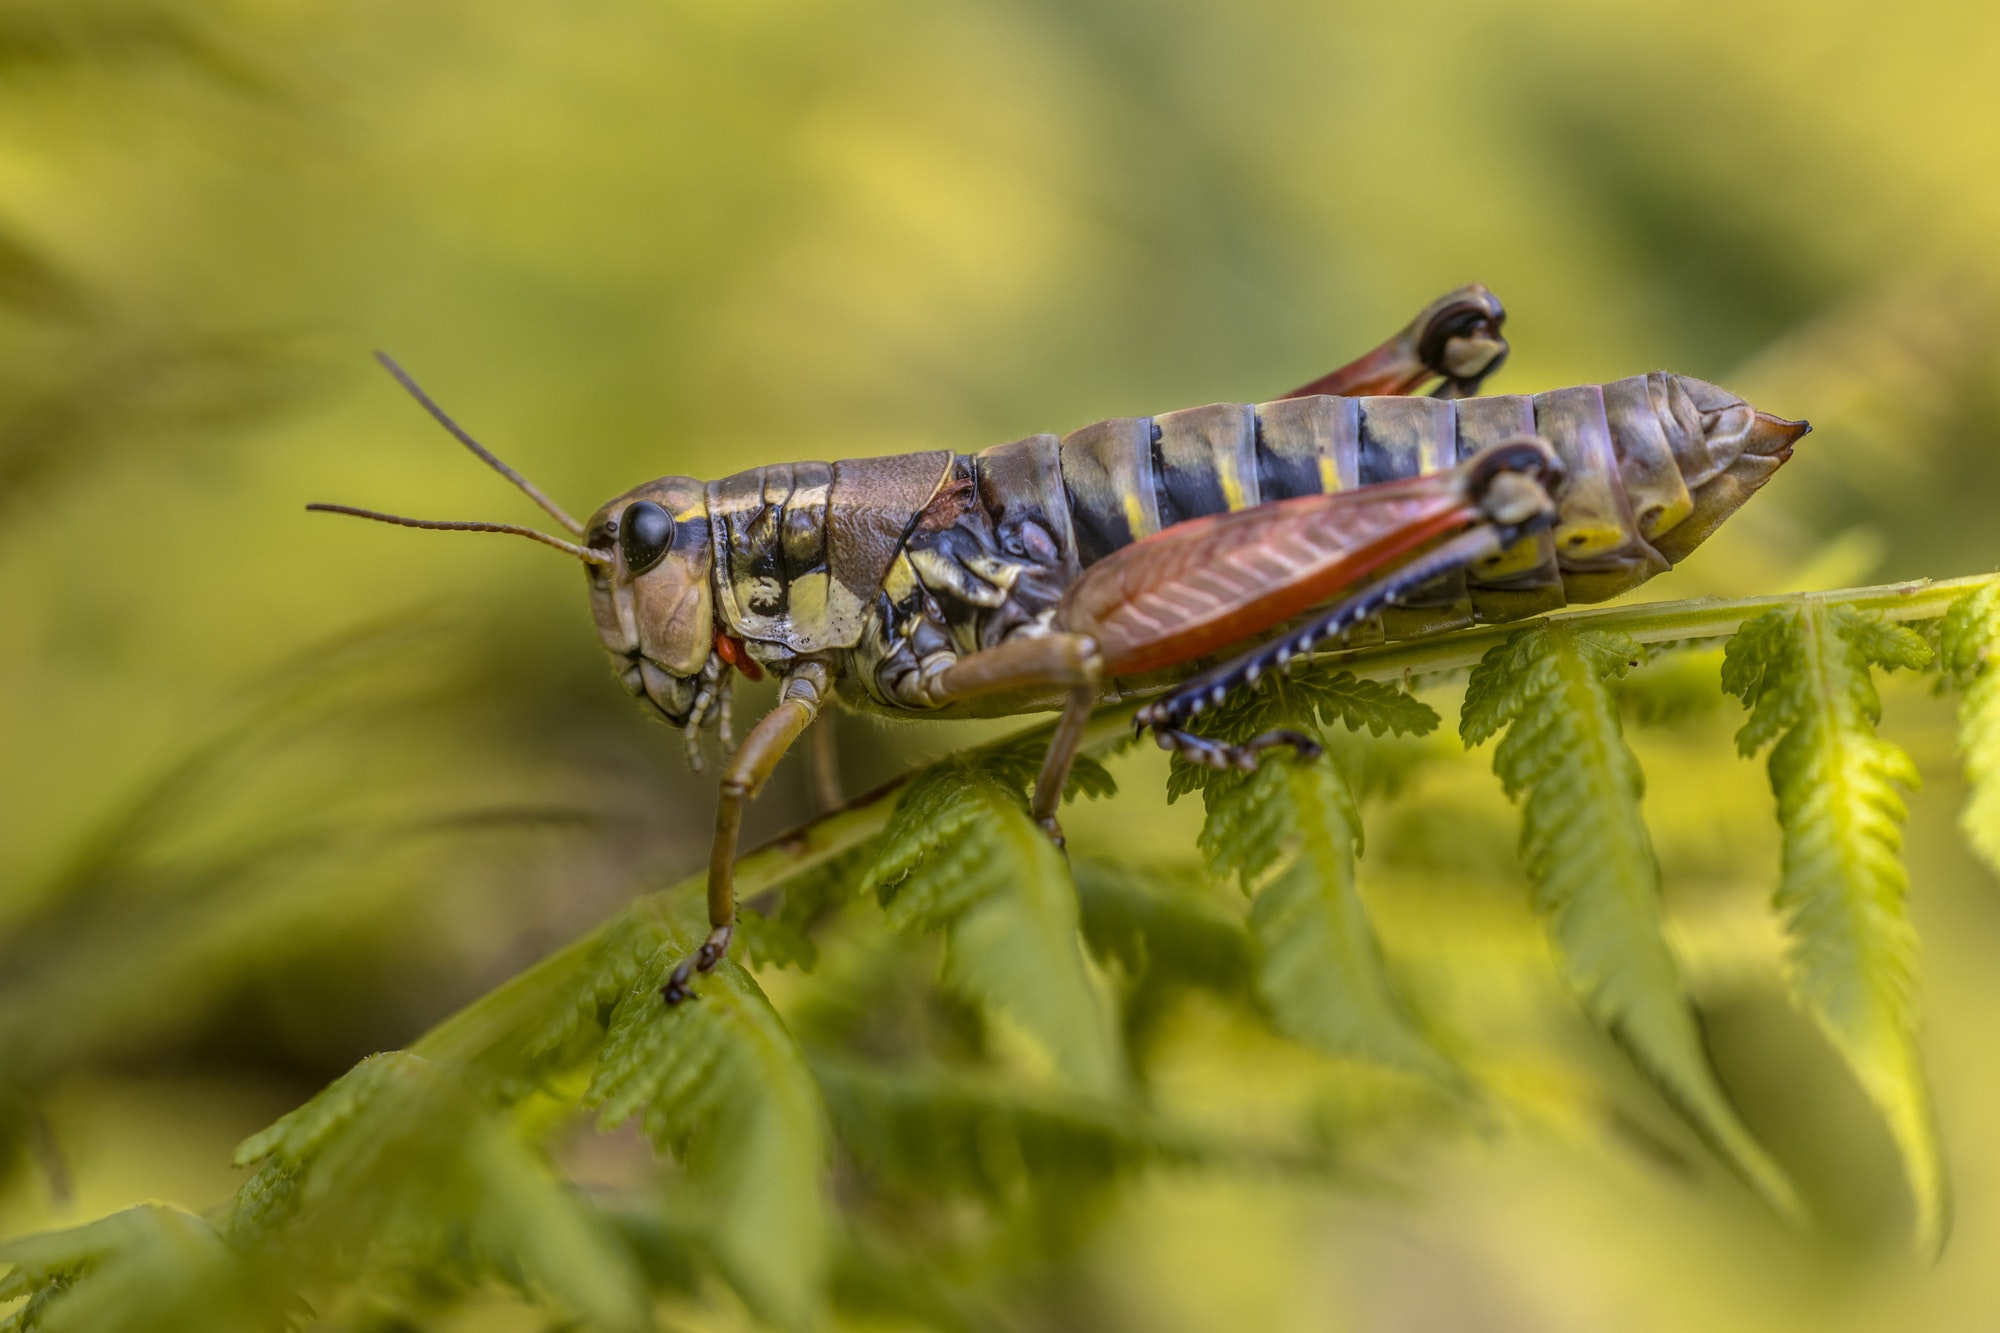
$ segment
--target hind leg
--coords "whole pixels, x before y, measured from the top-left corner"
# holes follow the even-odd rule
[[[1364,585],[1326,611],[1274,641],[1259,646],[1197,676],[1141,708],[1134,719],[1141,728],[1151,728],[1159,745],[1197,763],[1216,768],[1254,769],[1259,751],[1288,744],[1307,757],[1316,757],[1321,747],[1298,732],[1270,731],[1238,746],[1195,735],[1184,729],[1196,716],[1218,706],[1234,692],[1254,687],[1266,672],[1286,669],[1296,659],[1370,615],[1399,602],[1440,574],[1467,567],[1505,548],[1516,533],[1485,523],[1449,540],[1390,573]]]
[[[1470,284],[1439,298],[1417,314],[1408,326],[1366,355],[1282,397],[1329,396],[1407,395],[1432,378],[1443,380],[1432,396],[1451,398],[1475,396],[1483,380],[1502,365],[1510,348],[1501,333],[1506,314],[1498,299],[1481,284]]]

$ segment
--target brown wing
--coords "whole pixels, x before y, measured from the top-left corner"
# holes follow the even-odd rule
[[[1478,515],[1466,505],[1456,474],[1448,473],[1328,495],[1300,497],[1181,523],[1126,546],[1089,567],[1068,590],[1057,617],[1062,628],[1094,637],[1110,672],[1131,673],[1166,668],[1241,641],[1338,596],[1344,590],[1431,541],[1473,523]]]

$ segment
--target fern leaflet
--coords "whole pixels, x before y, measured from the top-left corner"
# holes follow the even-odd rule
[[[476,1086],[460,1073],[404,1051],[366,1059],[312,1100],[240,1146],[236,1162],[259,1167],[239,1191],[227,1221],[228,1239],[246,1249],[314,1255],[322,1264],[335,1255],[373,1270],[451,1266],[455,1258],[470,1259],[470,1275],[493,1272],[553,1306],[605,1329],[645,1329],[649,1319],[640,1280],[593,1210],[554,1177]]]
[[[1253,895],[1250,922],[1257,992],[1281,1033],[1336,1056],[1366,1061],[1460,1088],[1463,1076],[1428,1043],[1390,983],[1380,946],[1357,891],[1354,862],[1362,840],[1358,810],[1336,764],[1326,755],[1307,761],[1274,752],[1253,773],[1219,772],[1175,760],[1168,794],[1200,789],[1208,813],[1198,843],[1212,874],[1236,878]],[[1437,724],[1437,716],[1425,703],[1342,671],[1331,676],[1267,677],[1263,688],[1241,694],[1202,720],[1203,734],[1240,742],[1274,727],[1319,732],[1320,725],[1344,720],[1353,730],[1423,734]]]
[[[729,1281],[763,1317],[786,1328],[809,1327],[815,1320],[825,1281],[829,1220],[820,1180],[826,1137],[817,1087],[792,1036],[748,973],[728,961],[706,976],[695,1001],[668,1009],[659,994],[673,968],[699,944],[700,932],[640,912],[629,930],[606,937],[605,964],[571,1011],[597,1007],[622,983],[608,1010],[606,1036],[583,1104],[597,1109],[600,1128],[608,1128],[636,1115],[656,1145],[679,1155],[714,1206],[713,1253]]]
[[[1131,867],[1079,858],[1073,864],[1085,939],[1096,957],[1115,961],[1125,974],[1151,985],[1175,984],[1199,987],[1226,994],[1243,991],[1251,973],[1250,943],[1241,925],[1213,903],[1197,875],[1186,876],[1187,886],[1173,882],[1183,877],[1157,872],[1142,874]],[[1172,887],[1156,887],[1152,881],[1164,880]]]
[[[1908,877],[1900,859],[1903,789],[1916,787],[1919,777],[1908,755],[1874,733],[1881,709],[1870,666],[1920,668],[1932,655],[1921,637],[1874,614],[1809,600],[1765,613],[1744,625],[1727,646],[1722,685],[1753,710],[1736,738],[1746,757],[1771,743],[1768,769],[1783,835],[1783,868],[1775,903],[1792,938],[1787,976],[1794,996],[1823,1028],[1884,1116],[1901,1152],[1917,1212],[1917,1242],[1934,1254],[1950,1228],[1949,1186],[1919,1053],[1914,932],[1905,911]]]
[[[1076,896],[1062,855],[1028,815],[1014,767],[961,759],[937,765],[910,787],[885,833],[866,879],[895,927],[943,930],[947,942],[945,982],[960,995],[1006,1014],[1038,1041],[1069,1080],[1084,1090],[1107,1095],[1124,1085],[1124,1063],[1108,1009],[1090,974],[1080,945]]]
[[[1241,741],[1273,728],[1305,729],[1317,732],[1341,722],[1351,733],[1366,729],[1373,736],[1426,736],[1441,722],[1436,712],[1420,699],[1381,682],[1357,678],[1351,671],[1303,671],[1281,678],[1266,677],[1266,687],[1238,693],[1196,724],[1200,734]],[[1169,803],[1193,791],[1204,790],[1216,775],[1215,771],[1175,759],[1166,788]]]
[[[1099,1182],[1155,1164],[1190,1166],[1209,1163],[1221,1150],[1196,1134],[1173,1127],[1122,1101],[1078,1095],[1056,1088],[1020,1088],[986,1076],[926,1069],[922,1072],[884,1070],[843,1058],[814,1061],[842,1147],[879,1178],[924,1192],[941,1190],[1002,1199],[1026,1187]]]
[[[1038,774],[1054,730],[1052,723],[1009,737],[977,751],[977,762],[985,772],[1004,785],[1017,789],[1027,789]],[[1075,756],[1064,790],[1065,803],[1081,796],[1094,800],[1116,796],[1116,781],[1101,762],[1088,753]],[[1129,737],[1110,748],[1130,742]]]
[[[780,886],[743,904],[737,920],[745,954],[753,966],[795,967],[808,974],[816,969],[820,952],[810,932],[856,894],[859,877],[872,857],[872,845],[864,844],[783,881]],[[775,896],[775,905],[765,904]]]
[[[1659,871],[1640,807],[1644,777],[1622,734],[1611,683],[1639,660],[1641,649],[1626,637],[1555,624],[1519,630],[1485,656],[1472,674],[1462,708],[1461,735],[1469,748],[1507,728],[1492,763],[1510,798],[1523,801],[1520,855],[1535,890],[1534,907],[1547,925],[1560,969],[1593,1021],[1622,1045],[1690,1122],[1776,1210],[1796,1216],[1800,1206],[1788,1180],[1744,1126],[1716,1079],[1662,930]]]
[[[135,1312],[145,1311],[145,1327],[165,1333],[257,1333],[283,1324],[288,1304],[278,1290],[204,1219],[167,1205],[149,1204],[118,1212],[75,1228],[26,1236],[0,1245],[0,1264],[10,1269],[0,1280],[0,1303],[27,1296],[25,1304],[0,1324],[5,1333],[90,1333],[103,1329],[131,1327]]]
[[[1956,601],[1939,625],[1939,663],[1963,688],[1958,712],[1965,776],[1972,791],[1961,814],[1961,826],[1970,843],[1989,868],[2000,874],[2000,665],[1995,659],[2000,653],[2000,584],[1989,584]]]

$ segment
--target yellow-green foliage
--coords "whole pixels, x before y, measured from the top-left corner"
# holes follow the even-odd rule
[[[11,1268],[0,1282],[0,1301],[28,1297],[3,1327],[52,1333],[84,1333],[88,1330],[143,1326],[176,1333],[207,1329],[236,1333],[276,1326],[287,1309],[282,1290],[261,1284],[257,1268],[202,1218],[166,1205],[145,1205],[105,1217],[77,1228],[19,1239],[0,1248],[0,1261]]]
[[[240,1146],[236,1163],[254,1168],[226,1219],[224,1233],[236,1249],[300,1276],[421,1285],[430,1275],[462,1268],[470,1275],[496,1275],[569,1316],[606,1329],[643,1329],[648,1323],[642,1280],[633,1263],[612,1246],[604,1218],[571,1189],[552,1178],[545,1162],[516,1134],[474,1072],[443,1067],[414,1054],[393,1051],[366,1060],[312,1101]]]
[[[1375,1062],[1455,1088],[1457,1074],[1421,1034],[1390,984],[1377,939],[1358,895],[1354,868],[1362,837],[1359,810],[1331,756],[1303,759],[1282,752],[1250,774],[1222,772],[1177,762],[1169,791],[1199,786],[1208,813],[1198,841],[1212,874],[1237,880],[1253,897],[1249,916],[1257,991],[1280,1031],[1336,1055]],[[1303,729],[1325,738],[1319,727],[1343,720],[1350,729],[1422,735],[1436,727],[1437,716],[1426,704],[1392,689],[1343,672],[1272,679],[1207,717],[1203,733],[1238,743],[1275,728]]]
[[[212,1220],[154,1207],[0,1248],[17,1328],[72,1329],[146,1307],[162,1327],[257,1327],[312,1302],[350,1317],[424,1318],[492,1282],[588,1328],[645,1328],[653,1299],[701,1300],[709,1273],[758,1320],[787,1330],[873,1314],[964,1325],[988,1284],[1077,1224],[1081,1202],[1137,1175],[1182,1169],[1331,1179],[1343,1139],[1390,1122],[1406,1134],[1456,1133],[1530,1104],[1473,1037],[1475,1017],[1397,979],[1357,875],[1363,819],[1350,774],[1378,801],[1443,756],[1368,759],[1368,747],[1427,745],[1438,715],[1420,699],[1344,670],[1309,667],[1242,693],[1200,720],[1208,735],[1235,741],[1287,725],[1327,743],[1324,755],[1271,754],[1253,774],[1172,766],[1169,793],[1201,792],[1207,814],[1196,837],[1208,879],[1064,856],[1030,820],[1025,799],[1046,729],[938,761],[902,786],[745,862],[750,934],[768,968],[802,972],[783,1011],[735,961],[699,979],[699,998],[669,1009],[659,989],[700,937],[696,895],[656,894],[473,1005],[409,1051],[374,1056],[238,1150],[251,1175]],[[1752,706],[1737,742],[1746,756],[1767,746],[1784,853],[1775,905],[1793,942],[1786,978],[1880,1109],[1904,1156],[1924,1249],[1940,1245],[1950,1216],[1943,1162],[1917,1049],[1915,942],[1903,905],[1900,790],[1916,782],[1904,753],[1878,737],[1874,667],[1923,668],[1931,649],[1857,595],[1799,598],[1750,616],[1728,641],[1720,675],[1693,673]],[[1711,1062],[1667,933],[1659,864],[1640,804],[1646,782],[1619,717],[1619,682],[1644,659],[1650,611],[1640,608],[1489,633],[1462,700],[1460,735],[1469,750],[1498,735],[1492,769],[1520,810],[1519,854],[1557,969],[1586,1016],[1775,1212],[1799,1221],[1795,1189],[1743,1124]],[[1271,1040],[1342,1062],[1350,1106],[1306,1133],[1207,1129],[1157,1098],[1149,1056],[1184,997],[1233,1008]],[[600,1132],[634,1119],[683,1175],[637,1211],[577,1192],[552,1173],[538,1145],[574,1109],[592,1110]],[[1941,631],[1945,663],[1967,682],[1968,759],[1977,778],[1993,584],[1951,603]],[[984,1214],[984,1227],[883,1239],[947,1203]],[[1071,790],[1122,802],[1097,758],[1078,763]],[[1705,714],[1676,680],[1674,708],[1636,710],[1671,726]],[[1712,633],[1739,620],[1726,604],[1700,609]],[[1120,748],[1112,726],[1093,732],[1093,752]]]
[[[824,1276],[827,1226],[821,1179],[826,1154],[819,1095],[794,1040],[750,978],[728,963],[705,984],[700,1003],[662,1023],[661,988],[698,942],[692,933],[639,917],[633,918],[630,935],[605,941],[611,988],[598,982],[589,989],[607,1028],[582,1104],[597,1111],[599,1128],[610,1128],[636,1115],[661,1150],[671,1147],[689,1167],[714,1222],[711,1239],[717,1262],[752,1305],[782,1327],[810,1324]]]
[[[1832,1039],[1884,1114],[1900,1148],[1918,1211],[1918,1242],[1927,1249],[1941,1248],[1950,1225],[1950,1192],[1918,1046],[1916,939],[1904,904],[1910,881],[1901,859],[1904,791],[1916,787],[1919,775],[1905,751],[1875,735],[1881,707],[1870,667],[1919,668],[1931,662],[1931,650],[1917,633],[1848,607],[1809,600],[1762,615],[1744,625],[1730,643],[1721,683],[1753,710],[1736,737],[1745,756],[1772,745],[1768,768],[1784,838],[1782,873],[1774,900],[1792,940],[1787,976],[1794,994]]]
[[[1264,1330],[1627,1326],[1818,1333],[1985,1326],[2000,1285],[1978,1242],[1999,1228],[2000,1086],[1989,1032],[1999,1007],[2000,593],[1907,584],[1798,604],[1793,593],[1994,569],[2000,308],[2000,7],[1968,0],[1633,0],[1356,4],[594,3],[0,0],[0,1320],[52,1329],[671,1327]],[[395,531],[300,512],[322,499],[435,517],[543,522],[378,375],[369,351],[391,351],[483,440],[577,513],[654,476],[995,443],[1216,401],[1263,401],[1373,346],[1443,289],[1476,278],[1507,302],[1513,350],[1492,391],[1524,394],[1660,368],[1700,376],[1814,427],[1781,474],[1643,597],[1755,600],[1614,611],[1493,657],[1474,712],[1513,709],[1478,753],[1433,727],[1507,628],[1365,651],[1241,703],[1327,741],[1328,759],[1201,788],[1107,709],[1091,745],[1123,791],[1066,808],[1067,855],[1053,853],[1022,813],[1038,739],[984,744],[1019,722],[835,726],[848,809],[829,816],[789,765],[750,811],[740,947],[679,1011],[658,1004],[659,972],[705,930],[697,881],[716,791],[608,677],[572,563],[522,541]],[[1884,719],[1778,687],[1813,635],[1738,644],[1787,708],[1776,818],[1764,761],[1739,758],[1719,668],[1734,623],[1777,606],[1881,612],[1935,644],[1938,675],[1833,664],[1880,686]],[[1944,1226],[1927,1096],[1964,1184],[1956,1239],[1937,1264],[1898,1262],[1914,1210],[1927,1247]],[[252,1162],[232,1171],[229,1147],[302,1103]],[[1767,1150],[1807,1205],[1799,1228],[1757,1199],[1783,1200]],[[739,735],[770,685],[737,697]]]
[[[1994,658],[2000,651],[2000,590],[1989,586],[1969,594],[1953,605],[1941,623],[1939,637],[1940,666],[1961,684],[1959,742],[1970,792],[1960,819],[1969,842],[1989,866],[2000,872],[2000,665]]]
[[[1645,781],[1623,735],[1609,683],[1640,663],[1640,647],[1623,636],[1562,627],[1522,629],[1486,656],[1471,674],[1459,731],[1470,747],[1506,729],[1492,764],[1509,796],[1522,801],[1521,856],[1536,889],[1535,908],[1547,923],[1558,962],[1594,1021],[1626,1047],[1692,1121],[1773,1206],[1789,1215],[1799,1208],[1792,1186],[1747,1130],[1715,1080],[1663,930],[1658,867],[1639,805]]]
[[[1063,857],[1029,817],[1020,792],[1029,770],[1019,745],[1002,747],[976,764],[947,763],[920,778],[904,796],[865,877],[865,886],[879,897],[891,926],[943,932],[947,946],[943,976],[949,986],[974,1003],[993,1003],[1041,1043],[1063,1074],[1091,1093],[1110,1094],[1125,1078],[1112,1020],[1094,986],[1080,946],[1076,898]],[[1102,768],[1087,760],[1074,774],[1072,787],[1101,788]]]

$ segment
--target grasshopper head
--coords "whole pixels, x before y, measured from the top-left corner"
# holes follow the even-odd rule
[[[700,727],[714,694],[703,700],[703,683],[714,686],[717,676],[711,567],[713,561],[704,486],[698,480],[666,476],[636,488],[606,503],[584,524],[587,547],[607,560],[587,568],[593,616],[599,632],[627,691],[650,704],[666,720],[680,727]]]
[[[690,757],[699,769],[697,730],[713,709],[719,721],[727,718],[727,667],[717,647],[709,574],[712,561],[705,490],[701,482],[685,477],[663,477],[607,502],[585,523],[579,523],[558,504],[462,429],[390,358],[378,352],[377,359],[439,424],[486,464],[505,477],[583,544],[509,522],[424,520],[339,504],[313,504],[306,507],[420,529],[501,533],[525,537],[573,556],[586,565],[595,623],[628,691],[648,702],[665,720],[687,729]]]

